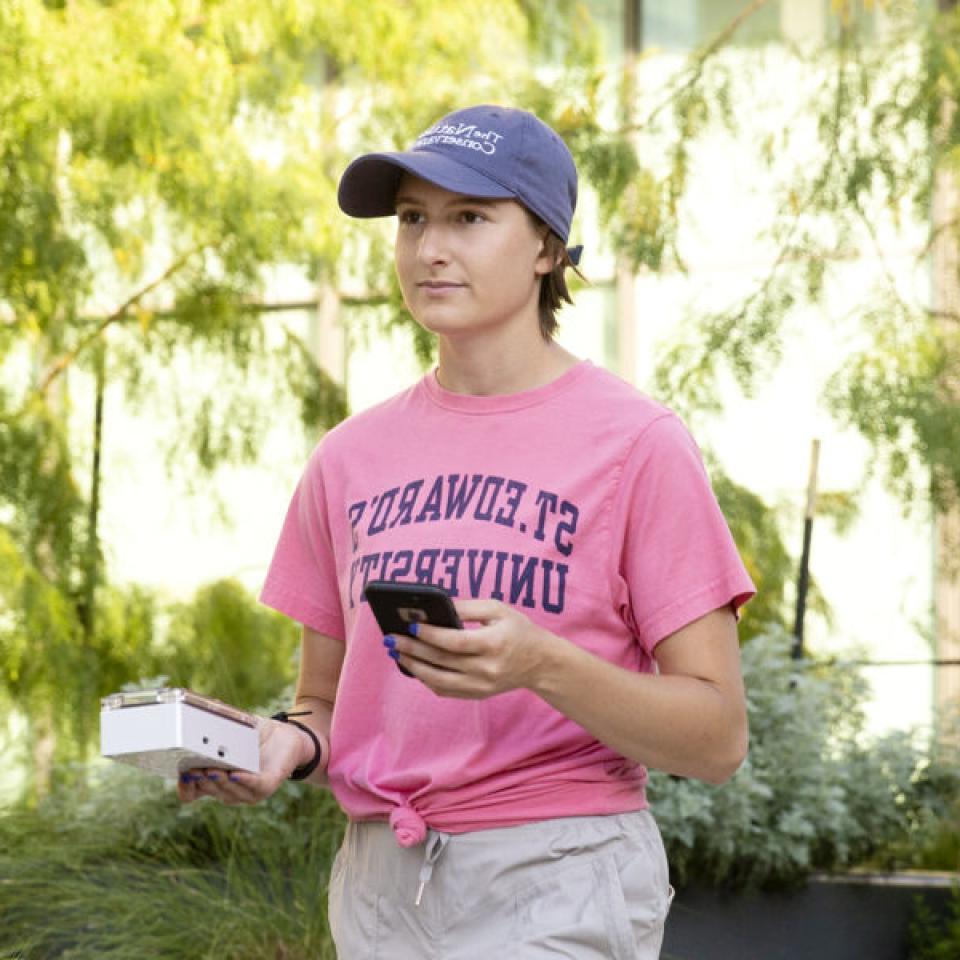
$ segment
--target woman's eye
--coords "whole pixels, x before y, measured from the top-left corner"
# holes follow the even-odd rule
[[[419,211],[411,210],[403,210],[398,213],[399,222],[405,224],[418,224],[422,222],[422,215]]]
[[[464,222],[470,224],[475,224],[484,222],[486,218],[482,213],[475,211],[464,211],[461,215]]]

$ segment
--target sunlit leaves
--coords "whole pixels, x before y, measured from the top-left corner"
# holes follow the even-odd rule
[[[0,359],[5,385],[0,401],[0,580],[10,588],[0,598],[5,654],[0,660],[0,686],[51,737],[61,734],[80,751],[90,742],[89,710],[97,694],[151,668],[156,614],[149,595],[114,589],[101,564],[96,513],[88,501],[92,428],[78,419],[70,400],[90,366],[105,344],[108,382],[151,411],[166,432],[164,453],[190,474],[196,490],[224,464],[256,461],[270,420],[264,403],[284,411],[311,439],[346,415],[344,395],[292,330],[284,336],[282,321],[260,309],[271,269],[292,266],[320,285],[343,281],[344,224],[335,202],[336,176],[365,136],[412,135],[447,92],[452,96],[503,64],[514,70],[526,43],[525,20],[513,0],[486,3],[482,23],[461,3],[323,0],[74,0],[65,4],[11,0],[0,5]],[[182,390],[176,376],[192,359],[202,365],[207,385]],[[269,400],[252,396],[250,377],[274,394]],[[72,693],[53,711],[53,691],[69,686]],[[105,412],[108,426],[119,391],[111,390]],[[32,636],[36,670],[24,669]],[[244,606],[229,590],[220,606]]]
[[[191,602],[176,605],[168,612],[169,626],[157,661],[160,671],[167,675],[171,684],[204,691],[228,702],[252,709],[267,702],[294,680],[296,666],[294,656],[299,638],[298,627],[287,619],[260,606],[242,585],[233,581],[220,581],[201,588]]]
[[[775,513],[760,497],[734,482],[715,466],[711,471],[711,481],[719,503],[732,532],[745,565],[757,589],[757,595],[745,609],[740,630],[741,643],[774,624],[785,626],[786,590],[795,573],[795,563],[784,544]]]
[[[831,0],[831,10],[845,25],[849,25],[860,10],[869,12],[874,10],[878,7],[882,8],[887,5],[888,0]]]
[[[934,325],[922,324],[900,312],[882,311],[873,315],[875,334],[871,348],[856,355],[832,380],[829,397],[838,416],[858,429],[876,448],[891,486],[906,503],[931,497],[942,508],[954,502],[960,487],[960,401],[957,393],[960,382],[960,331],[953,325],[940,329]]]
[[[875,279],[858,296],[859,304],[843,322],[845,332],[857,328],[861,349],[838,370],[828,396],[839,421],[854,426],[872,443],[884,473],[905,503],[925,504],[931,490],[938,506],[955,500],[960,491],[960,435],[958,431],[957,317],[954,308],[935,309],[934,302],[951,303],[960,278],[948,252],[960,242],[960,216],[951,184],[960,173],[960,13],[913,3],[868,4],[836,1],[833,12],[844,27],[839,36],[803,66],[813,91],[800,116],[816,131],[820,142],[806,163],[783,175],[792,151],[788,131],[763,135],[758,148],[777,175],[781,209],[762,234],[772,249],[770,268],[749,293],[729,308],[701,313],[668,345],[656,366],[658,395],[691,415],[719,408],[720,382],[730,374],[746,395],[775,368],[793,316],[816,305],[834,311],[825,297],[835,291],[854,260],[875,264]],[[680,135],[671,149],[674,170],[671,182],[686,183],[689,142],[716,113],[715,99],[700,86],[673,104]],[[865,13],[875,14],[883,6],[883,29],[875,28]],[[932,264],[935,271],[932,285],[924,281]],[[930,225],[926,243],[919,232],[925,223]],[[744,121],[733,129],[750,129]]]

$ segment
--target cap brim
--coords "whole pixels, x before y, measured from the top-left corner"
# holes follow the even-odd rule
[[[514,193],[487,177],[466,166],[441,155],[424,151],[420,152],[367,154],[354,160],[345,170],[338,187],[338,203],[343,212],[353,217],[366,218],[392,215],[395,211],[395,199],[398,186],[404,171],[450,191],[476,197],[499,199],[514,198]]]

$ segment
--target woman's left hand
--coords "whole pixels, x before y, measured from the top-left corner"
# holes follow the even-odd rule
[[[418,637],[398,635],[394,638],[400,664],[438,695],[469,699],[481,699],[514,689],[532,688],[552,647],[565,642],[534,623],[519,611],[496,600],[465,600],[454,602],[457,612],[463,622],[479,623],[478,627],[459,630],[424,624],[417,625]]]

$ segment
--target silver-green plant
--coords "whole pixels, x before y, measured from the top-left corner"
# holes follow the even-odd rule
[[[862,675],[847,663],[790,659],[791,637],[779,629],[753,638],[742,649],[752,739],[747,760],[731,781],[719,787],[652,773],[650,790],[652,805],[663,832],[676,882],[728,887],[785,885],[800,882],[815,870],[836,870],[867,862],[890,867],[897,851],[907,850],[925,818],[924,810],[940,801],[930,793],[928,748],[907,731],[872,737],[867,731],[863,707],[867,691]]]

